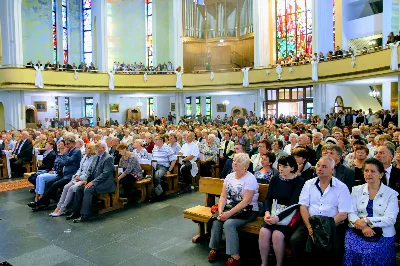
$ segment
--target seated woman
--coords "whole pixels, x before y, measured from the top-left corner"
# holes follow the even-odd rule
[[[369,150],[367,146],[363,145],[360,145],[356,148],[355,153],[355,158],[353,162],[355,172],[355,176],[356,184],[364,184],[365,182],[363,170],[364,164],[368,156],[369,152]]]
[[[56,153],[54,150],[55,146],[56,146],[54,142],[52,142],[48,141],[45,145],[45,151],[43,155],[43,159],[41,164],[38,167],[38,171],[30,176],[27,180],[35,186],[36,186],[36,184],[37,176],[48,172],[53,168],[56,157]]]
[[[278,161],[280,157],[288,155],[284,150],[283,152],[283,141],[279,139],[276,140],[274,140],[271,147],[272,147],[272,150],[276,157],[276,159],[273,165],[272,164],[273,168],[277,169]]]
[[[89,176],[89,168],[93,160],[95,153],[95,144],[91,143],[86,144],[85,154],[81,160],[80,167],[75,175],[72,176],[72,180],[66,185],[64,186],[62,194],[60,199],[55,210],[49,216],[57,217],[65,214],[67,206],[72,202],[77,187],[82,185],[86,185],[86,181]]]
[[[200,145],[200,149],[199,150],[204,156],[200,162],[200,171],[202,176],[206,176],[211,177],[212,175],[212,165],[214,165],[217,163],[218,159],[219,146],[217,141],[215,135],[211,134],[209,135],[208,135],[206,140],[204,144]]]
[[[267,154],[262,155],[261,160],[262,168],[259,170],[254,172],[256,173],[254,174],[256,178],[258,183],[263,184],[269,184],[271,179],[279,174],[277,169],[276,171],[276,169],[272,167],[276,159],[276,157],[274,153],[269,151],[265,153]]]
[[[43,194],[45,189],[45,183],[52,180],[56,179],[57,175],[61,173],[64,166],[64,162],[63,157],[65,146],[65,141],[61,140],[58,145],[58,153],[54,162],[54,165],[52,169],[47,173],[41,174],[37,176],[35,192],[36,192],[35,201],[39,200]]]
[[[282,157],[278,160],[279,170],[279,177],[272,179],[269,185],[268,190],[264,204],[265,211],[264,222],[260,231],[259,238],[259,247],[263,266],[267,265],[267,261],[270,249],[271,241],[272,240],[274,250],[278,266],[283,265],[283,261],[285,253],[285,238],[289,238],[292,233],[292,227],[287,227],[295,213],[299,208],[298,202],[301,191],[305,182],[299,175],[296,175],[298,165],[295,158],[289,155],[289,156]]]
[[[138,160],[144,159],[147,160],[151,160],[151,156],[144,147],[144,141],[141,139],[136,139],[133,143],[133,147],[134,149],[132,153],[135,155]]]
[[[296,148],[291,152],[294,157],[297,163],[298,168],[296,172],[297,175],[301,175],[302,178],[306,181],[311,179],[314,178],[314,171],[311,164],[307,161],[308,159],[308,152],[306,149],[302,148]]]
[[[131,196],[134,183],[142,179],[142,170],[138,160],[134,153],[132,153],[128,150],[128,146],[126,143],[122,143],[117,146],[117,150],[120,154],[122,156],[119,163],[119,168],[123,168],[123,171],[118,177],[119,182],[123,189],[123,195],[127,196]]]
[[[345,252],[343,265],[347,266],[353,265],[374,266],[395,265],[396,254],[395,243],[395,235],[396,233],[394,225],[399,211],[398,204],[397,192],[385,185],[386,182],[385,169],[382,163],[373,157],[365,161],[364,172],[365,184],[353,187],[352,194],[352,201],[353,211],[347,215],[350,223],[350,227],[347,231],[345,237]]]
[[[258,185],[254,175],[247,171],[250,163],[250,159],[248,155],[244,153],[239,153],[234,155],[232,168],[236,171],[226,176],[219,201],[218,206],[218,218],[212,222],[211,237],[209,246],[211,250],[208,257],[209,262],[213,262],[217,260],[218,254],[218,246],[222,236],[222,231],[224,231],[226,239],[226,254],[231,255],[225,265],[234,266],[240,264],[239,245],[239,240],[237,228],[243,225],[253,221],[257,218],[258,212]],[[235,218],[244,208],[251,209],[245,217]]]

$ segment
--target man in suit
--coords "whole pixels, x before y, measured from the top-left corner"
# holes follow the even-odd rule
[[[232,166],[233,160],[234,159],[228,159],[225,164],[220,176],[221,179],[225,179],[225,177],[229,174],[233,172]],[[234,147],[234,152],[235,154],[242,153],[246,153],[245,150],[244,146],[241,144],[236,144]],[[248,169],[249,172],[254,173],[253,168],[253,164],[250,160],[250,163]]]
[[[390,110],[386,110],[384,115],[384,119],[382,119],[383,123],[383,127],[386,128],[388,127],[390,121],[391,123],[392,119],[392,116],[389,111]]]
[[[23,131],[21,134],[21,139],[17,147],[12,154],[10,160],[10,165],[12,173],[12,177],[21,177],[23,174],[23,165],[32,161],[33,151],[33,147],[32,142],[28,139],[29,135],[27,131]]]
[[[115,191],[116,187],[114,180],[114,170],[113,157],[106,152],[107,144],[101,141],[100,143],[96,144],[97,154],[94,158],[89,170],[89,177],[81,186],[77,188],[75,195],[72,213],[66,220],[73,219],[73,223],[77,223],[87,221],[91,216],[91,210],[92,198],[95,193],[100,194],[111,193]]]
[[[355,184],[355,173],[354,169],[349,168],[345,166],[341,163],[343,151],[341,147],[337,145],[333,144],[326,144],[322,149],[322,154],[326,153],[325,154],[335,161],[335,165],[334,174],[333,176],[340,180],[341,182],[345,183],[351,193],[352,189],[352,188]]]
[[[113,165],[119,165],[119,162],[121,158],[121,156],[117,149],[116,149],[117,147],[120,143],[120,139],[116,137],[112,137],[111,140],[111,146],[109,152],[109,154],[113,157],[113,161],[114,161]]]
[[[387,182],[388,186],[398,192],[400,192],[400,169],[397,168],[392,165],[392,161],[395,153],[395,149],[393,143],[389,142],[387,142],[382,145],[377,147],[376,150],[376,159],[377,159],[383,163],[385,170],[385,175]],[[399,198],[400,200],[400,195]]]
[[[320,161],[319,160],[322,156],[322,147],[323,145],[321,144],[323,136],[323,134],[319,132],[315,132],[312,136],[312,149],[315,151],[316,155],[316,161]]]
[[[315,166],[316,162],[316,151],[308,146],[309,140],[309,136],[308,138],[307,134],[301,134],[298,138],[298,146],[295,148],[300,147],[301,147],[307,150],[308,154],[308,162],[313,166]]]
[[[42,197],[36,202],[32,202],[27,205],[32,208],[33,211],[37,211],[47,209],[50,203],[50,199],[56,198],[56,193],[58,189],[62,189],[65,185],[71,181],[73,175],[76,173],[80,166],[80,162],[82,157],[82,153],[76,146],[76,137],[72,134],[67,134],[64,136],[65,146],[65,151],[62,158],[64,167],[62,174],[57,173],[58,175],[53,181],[46,184],[46,188],[49,187],[44,193]]]

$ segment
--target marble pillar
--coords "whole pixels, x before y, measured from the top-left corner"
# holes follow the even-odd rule
[[[267,67],[271,62],[270,46],[272,40],[269,33],[270,23],[270,15],[273,13],[271,12],[269,2],[265,0],[257,0],[253,2],[253,19],[254,41],[254,66],[257,67],[261,66]]]
[[[333,4],[332,0],[322,0],[324,1],[317,0],[313,0],[312,5],[312,32],[313,36],[312,41],[312,49],[313,53],[317,53],[322,52],[325,54],[333,50]]]

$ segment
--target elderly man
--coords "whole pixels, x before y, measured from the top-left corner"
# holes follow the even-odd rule
[[[394,146],[391,142],[387,142],[382,145],[377,147],[376,150],[376,159],[377,159],[383,163],[385,170],[385,175],[388,186],[398,192],[400,192],[400,169],[393,166],[392,163],[395,152]],[[400,200],[400,195],[399,198]]]
[[[23,131],[21,134],[21,139],[16,148],[12,154],[10,158],[10,165],[12,173],[12,177],[19,177],[23,176],[23,165],[32,161],[33,152],[33,147],[32,143],[28,138],[29,135],[27,131]]]
[[[49,188],[44,193],[42,197],[36,202],[32,202],[27,205],[32,208],[33,211],[37,211],[47,209],[50,203],[50,199],[55,198],[57,190],[64,187],[68,183],[71,181],[72,177],[78,170],[80,166],[80,162],[82,157],[82,153],[76,146],[76,140],[74,134],[67,134],[64,136],[65,146],[64,153],[62,158],[64,166],[62,173],[57,173],[57,178],[45,185]]]
[[[323,138],[323,134],[319,132],[315,132],[317,133],[313,133],[312,138],[312,148],[316,153],[316,160],[318,161],[322,156],[322,147],[323,145],[321,143]]]
[[[168,175],[172,173],[176,162],[176,156],[172,150],[166,145],[164,145],[163,138],[159,136],[155,136],[155,145],[152,152],[152,159],[158,162],[157,163],[156,169],[153,180],[155,191],[158,196],[162,194],[163,190],[161,184],[161,180],[166,173]]]
[[[111,193],[115,191],[116,187],[114,180],[114,172],[113,157],[106,152],[107,145],[103,142],[96,144],[97,154],[93,159],[92,163],[89,169],[89,176],[87,180],[82,182],[82,185],[77,188],[74,199],[72,214],[65,219],[69,220],[74,218],[73,223],[86,222],[91,216],[91,212],[92,198],[95,193],[100,194]]]
[[[181,171],[181,175],[184,181],[189,182],[191,182],[191,178],[197,174],[198,170],[197,168],[196,161],[199,155],[199,150],[198,145],[194,142],[195,138],[195,134],[193,132],[189,132],[187,136],[187,143],[184,144],[181,149],[179,153],[179,155],[183,155],[184,157],[182,163],[183,164],[180,170]]]
[[[343,223],[346,218],[348,213],[352,211],[352,201],[350,193],[345,184],[333,176],[335,165],[335,161],[327,156],[323,156],[318,162],[316,166],[317,177],[306,181],[299,198],[300,210],[303,222],[299,226],[291,237],[290,241],[292,250],[293,265],[320,265],[322,262],[326,265],[341,265],[343,253],[344,239],[344,234],[348,224]],[[308,236],[313,239],[318,236],[314,235],[313,228],[310,223],[310,217],[317,216],[329,217],[328,220],[333,221],[336,226],[336,234],[337,238],[336,247],[331,251],[316,251],[314,247],[314,243],[312,243],[312,255],[304,262],[304,252]]]

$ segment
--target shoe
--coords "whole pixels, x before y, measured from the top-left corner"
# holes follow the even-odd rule
[[[30,208],[34,208],[37,207],[37,202],[31,202],[27,204]]]
[[[211,249],[211,250],[208,256],[208,261],[212,263],[212,262],[216,262],[217,260],[218,255],[218,251],[215,249]]]
[[[79,218],[79,215],[77,215],[74,213],[70,214],[70,215],[66,217],[66,220],[69,220]]]
[[[241,260],[239,259],[237,260],[232,257],[230,257],[225,264],[225,266],[237,266],[241,264]]]
[[[73,220],[73,223],[78,223],[85,222],[89,220],[89,217],[85,216],[82,216],[78,218]]]
[[[35,212],[42,210],[44,210],[48,209],[49,206],[47,205],[37,205],[37,206],[32,208],[32,211]]]
[[[33,188],[31,189],[29,189],[29,193],[35,193],[35,189]]]
[[[63,212],[59,213],[51,213],[50,216],[55,217],[57,217],[65,215],[65,213]]]

